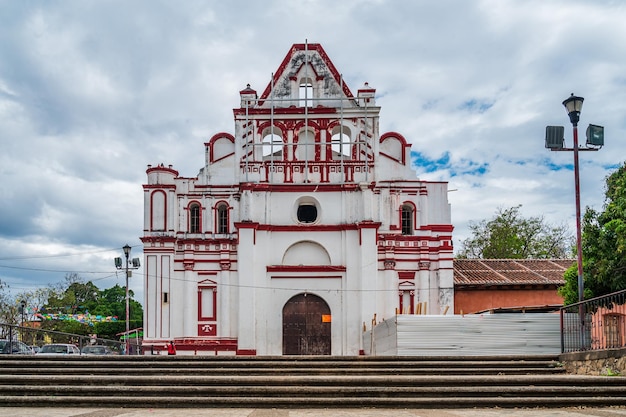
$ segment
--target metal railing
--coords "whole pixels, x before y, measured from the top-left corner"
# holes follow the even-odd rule
[[[40,347],[46,344],[61,343],[69,343],[74,344],[82,351],[82,347],[93,345],[107,346],[112,352],[120,354],[125,354],[124,349],[124,341],[106,339],[87,335],[81,335],[49,330],[0,323],[0,340],[18,341],[32,347]],[[131,338],[129,342],[130,346],[130,354],[141,354],[141,341]]]
[[[617,292],[565,306],[560,309],[561,325],[561,353],[584,351],[600,350],[626,347],[626,289]]]

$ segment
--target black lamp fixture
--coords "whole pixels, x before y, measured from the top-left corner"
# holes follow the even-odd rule
[[[579,120],[584,98],[576,96],[572,93],[570,97],[563,101],[562,103],[565,107],[569,116],[571,123],[576,127]]]
[[[125,255],[126,259],[128,259],[131,251],[131,247],[127,244],[122,248]]]

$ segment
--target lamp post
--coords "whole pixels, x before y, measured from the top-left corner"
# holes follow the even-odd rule
[[[586,133],[587,135],[586,146],[580,148],[578,138],[578,124],[584,99],[583,97],[575,96],[573,93],[562,103],[565,107],[573,127],[573,148],[568,148],[564,147],[564,130],[563,126],[547,126],[546,131],[546,147],[553,151],[573,151],[574,155],[575,193],[576,215],[576,235],[578,302],[580,326],[580,350],[584,350],[587,345],[585,334],[584,280],[583,273],[583,263],[580,198],[579,151],[598,151],[604,144],[604,127],[595,125],[589,125]]]
[[[570,97],[562,102],[565,107],[573,127],[573,142],[574,164],[575,188],[576,220],[576,233],[577,255],[578,291],[578,301],[581,302],[584,300],[583,261],[582,247],[581,224],[580,193],[579,160],[578,129],[578,124],[584,99],[585,98],[576,96],[572,93]]]
[[[20,325],[21,329],[20,328],[21,338],[22,343],[24,340],[24,331],[23,327],[24,327],[25,316],[26,304],[27,304],[25,300],[21,300],[19,308],[19,312],[21,313],[21,321]]]
[[[129,258],[131,247],[127,244],[122,248],[125,256],[125,275],[126,279],[125,296],[125,321],[126,327],[125,350],[126,354],[129,354],[130,341],[129,336],[130,332],[129,319],[129,309],[130,311],[129,302]]]
[[[125,266],[122,266],[122,262],[121,258],[115,258],[115,264],[118,269],[124,269],[125,271],[126,284],[125,291],[125,320],[126,324],[125,329],[125,351],[127,355],[130,354],[130,340],[129,336],[130,332],[130,317],[129,288],[129,279],[132,274],[131,270],[139,268],[140,264],[139,259],[137,258],[132,259],[132,266],[129,265],[129,260],[131,251],[131,247],[127,243],[122,249],[124,253],[125,261]]]

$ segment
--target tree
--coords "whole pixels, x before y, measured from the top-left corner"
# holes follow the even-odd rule
[[[11,324],[16,324],[17,320],[17,305],[14,298],[11,295],[8,290],[8,285],[0,279],[0,323]],[[3,325],[0,329],[0,339],[4,339],[8,336],[5,333],[6,329]]]
[[[583,261],[584,297],[588,298],[626,289],[626,163],[606,178],[606,185],[604,209],[601,213],[587,207],[582,220],[582,243]],[[566,305],[578,301],[578,279],[577,266],[575,265],[567,271],[565,276],[566,284],[559,292],[564,298]]]
[[[499,208],[492,219],[475,222],[470,222],[469,227],[472,232],[472,236],[462,242],[462,247],[457,256],[461,258],[507,259],[554,259],[565,258],[571,255],[574,240],[573,236],[566,225],[552,225],[547,223],[542,216],[526,218],[520,213],[521,204],[507,209]]]
[[[74,321],[48,321],[43,323],[42,328],[84,335],[96,333],[102,338],[117,339],[116,334],[125,331],[125,288],[116,285],[110,289],[99,290],[97,286],[90,281],[86,282],[77,274],[67,274],[64,282],[56,285],[49,289],[50,293],[48,299],[42,310],[49,313],[66,314],[88,314],[109,317],[117,316],[118,321],[110,323],[97,323],[93,328],[87,324]],[[143,327],[143,310],[140,303],[132,299],[134,295],[131,289],[129,293],[130,315],[130,328]]]

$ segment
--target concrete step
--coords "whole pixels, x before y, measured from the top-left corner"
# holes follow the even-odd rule
[[[0,406],[31,406],[35,404],[39,407],[122,407],[145,408],[207,408],[214,407],[247,408],[360,408],[368,407],[389,408],[434,408],[438,409],[449,408],[468,408],[472,407],[483,408],[497,407],[504,408],[535,407],[596,407],[623,406],[626,402],[626,396],[600,396],[581,399],[577,396],[565,397],[561,396],[543,397],[466,397],[448,396],[444,398],[440,396],[426,397],[427,396],[396,398],[328,397],[314,397],[305,399],[298,397],[212,397],[190,397],[172,396],[144,397],[140,399],[130,396],[106,396],[98,395],[97,397],[73,396],[3,396],[0,400]]]
[[[431,358],[241,357],[194,357],[172,356],[120,357],[18,357],[0,358],[0,405],[44,406],[177,407],[409,407],[435,408],[478,407],[546,407],[626,405],[626,378],[566,375],[554,357],[509,357],[469,358],[463,357]]]

